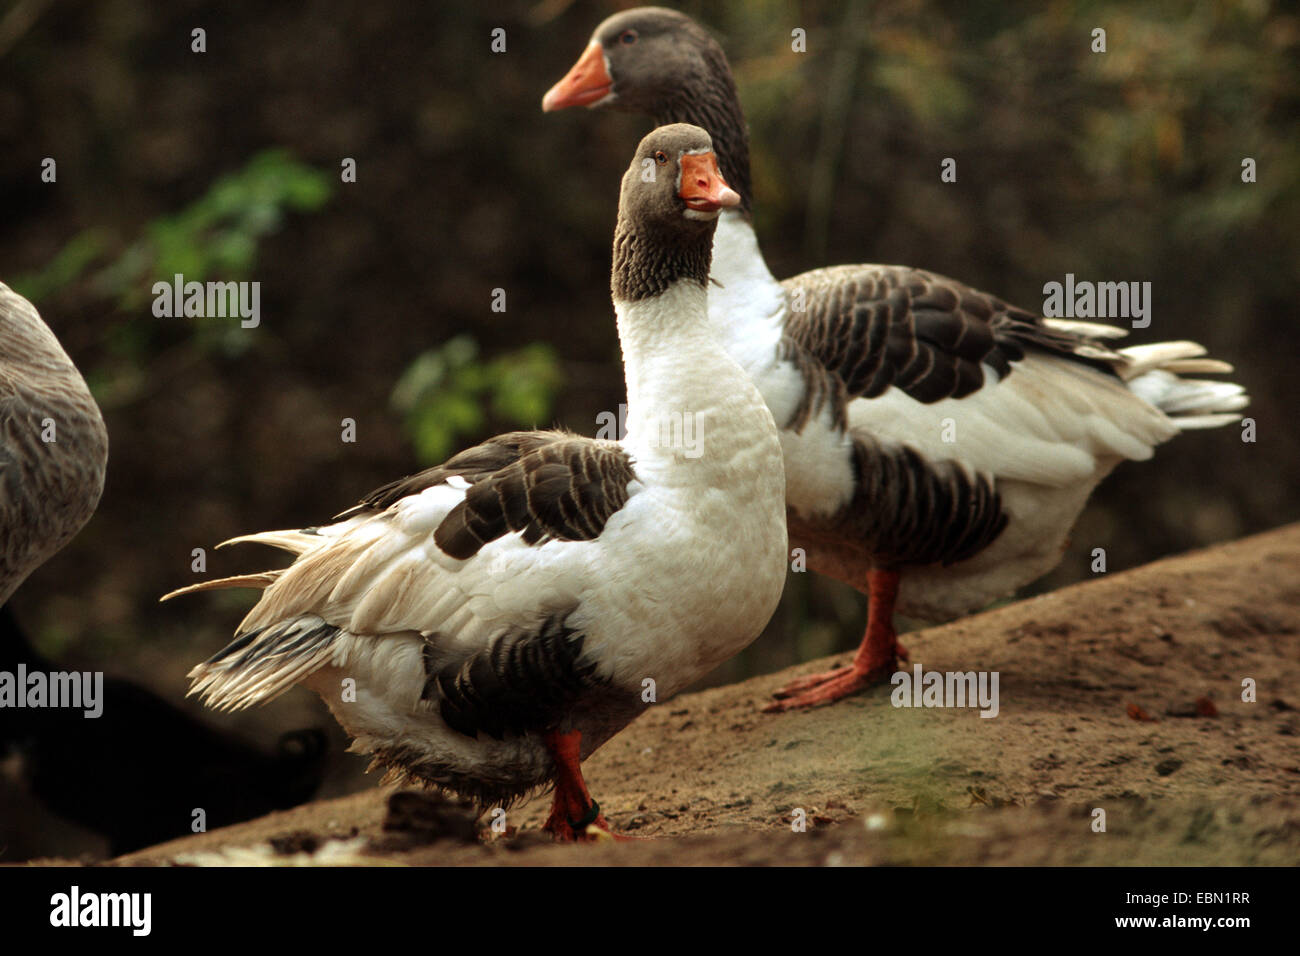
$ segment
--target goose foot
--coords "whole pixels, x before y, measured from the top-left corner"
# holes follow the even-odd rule
[[[545,735],[544,742],[555,763],[557,773],[552,810],[542,830],[551,833],[556,842],[594,842],[610,839],[621,842],[630,841],[636,839],[614,833],[600,809],[599,805],[590,795],[580,770],[581,736],[579,731],[564,733],[554,731]]]
[[[778,713],[832,703],[885,680],[897,669],[899,660],[909,660],[910,655],[898,641],[892,622],[892,613],[898,585],[898,572],[872,571],[867,574],[870,599],[867,627],[861,644],[851,664],[795,679],[775,692],[775,699],[762,708],[765,713]]]
[[[838,668],[797,679],[774,692],[775,699],[761,709],[766,713],[778,713],[832,703],[881,682],[898,668],[896,660],[891,659],[880,666],[866,671],[861,671],[854,665]]]
[[[597,842],[604,839],[619,839],[619,835],[613,833],[599,808],[598,804],[593,801],[585,815],[573,818],[560,808],[557,802],[543,827],[544,832],[551,833],[556,842]]]

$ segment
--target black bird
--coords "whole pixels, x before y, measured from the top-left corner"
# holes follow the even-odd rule
[[[144,687],[122,678],[103,678],[100,717],[88,718],[80,708],[0,708],[0,755],[17,751],[22,757],[23,775],[32,794],[53,812],[106,837],[114,856],[191,833],[196,810],[203,810],[209,831],[308,801],[321,785],[328,749],[324,732],[315,728],[284,733],[275,752],[270,754],[238,737],[205,724]],[[8,604],[0,608],[0,672],[17,673],[18,664],[46,674],[61,669],[30,646]]]

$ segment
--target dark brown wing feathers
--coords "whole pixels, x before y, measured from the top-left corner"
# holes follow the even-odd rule
[[[628,498],[628,485],[635,477],[630,457],[615,443],[590,440],[563,432],[516,432],[499,436],[456,455],[443,464],[383,486],[337,517],[341,519],[384,510],[399,500],[459,476],[470,484],[464,499],[449,512],[435,531],[435,542],[445,553],[462,560],[473,556],[486,543],[512,532],[521,532],[528,545],[553,540],[590,540],[598,536],[611,516],[623,507]]]
[[[601,682],[595,676],[596,663],[580,661],[585,637],[565,624],[567,612],[544,621],[536,632],[515,632],[499,635],[487,646],[468,658],[440,666],[430,647],[425,653],[426,684],[421,698],[437,701],[444,721],[455,730],[474,738],[481,730],[499,741],[507,734],[517,735],[552,728],[582,694]]]
[[[985,380],[981,364],[989,365],[1001,376],[1009,375],[1028,349],[1042,349],[1112,372],[1109,363],[1076,354],[1081,345],[1096,345],[1081,336],[1048,327],[1040,317],[942,276],[903,266],[843,266],[810,272],[783,282],[793,301],[781,354],[801,367],[818,364],[843,383],[844,398],[876,397],[892,386],[927,404],[947,398],[962,398],[979,389]],[[799,428],[837,390],[825,383],[813,383],[791,426]]]
[[[1046,326],[1041,318],[949,279],[920,270],[891,266],[849,266],[815,271],[784,282],[792,306],[779,356],[797,365],[807,388],[787,427],[801,432],[811,418],[829,407],[836,429],[848,431],[847,406],[854,398],[875,398],[894,386],[922,404],[972,395],[984,384],[984,364],[1005,378],[1030,349],[1046,350],[1111,371],[1108,364],[1075,353],[1083,345],[1096,346],[1083,337]],[[838,514],[826,521],[791,516],[792,541],[804,535],[830,542],[851,542],[883,567],[937,563],[950,564],[972,557],[996,539],[1008,521],[991,478],[969,474],[953,462],[933,463],[908,446],[883,446],[868,435],[853,433],[854,496]]]
[[[971,557],[989,545],[1004,529],[1008,520],[999,497],[988,477],[971,475],[953,462],[931,463],[907,446],[883,446],[867,435],[853,434],[854,495],[842,509],[829,519],[806,518],[790,513],[791,541],[818,540],[870,555],[874,563],[884,568],[937,563],[948,565]]]

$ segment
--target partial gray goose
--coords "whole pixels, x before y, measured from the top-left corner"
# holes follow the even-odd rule
[[[31,793],[61,816],[105,835],[115,855],[189,832],[194,795],[203,791],[210,821],[221,826],[301,803],[317,788],[323,771],[324,738],[317,730],[285,734],[278,754],[268,755],[238,739],[205,726],[144,687],[111,676],[103,682],[100,717],[86,721],[81,710],[0,708],[0,756],[13,749],[22,754],[22,776]],[[58,666],[31,647],[6,602],[26,577],[69,542],[94,513],[104,487],[109,441],[102,415],[77,369],[30,302],[0,283],[0,672],[54,672]],[[159,752],[169,755],[160,766]]]
[[[562,840],[609,827],[583,781],[579,763],[655,701],[670,696],[749,644],[773,613],[784,583],[786,538],[781,450],[774,421],[757,390],[708,328],[706,287],[718,211],[740,199],[721,179],[707,132],[676,124],[643,139],[622,182],[611,284],[628,391],[628,436],[622,441],[593,440],[555,431],[510,433],[463,452],[441,465],[380,488],[325,527],[262,533],[234,540],[268,543],[298,556],[289,568],[207,582],[175,593],[248,585],[265,591],[229,646],[192,671],[193,691],[217,708],[240,708],[272,699],[297,682],[318,692],[361,750],[394,777],[444,787],[487,805],[503,805],[552,782],[556,790],[546,829]],[[684,420],[699,443],[683,448]]]
[[[0,605],[4,604],[26,578],[74,537],[95,511],[103,489],[108,451],[108,437],[103,418],[82,376],[31,303],[0,282]]]
[[[598,26],[578,62],[542,99],[546,112],[576,106],[648,114],[658,123],[691,122],[711,131],[723,174],[743,197],[739,206],[722,214],[715,237],[709,312],[716,333],[758,386],[782,430],[791,544],[806,551],[809,566],[870,595],[865,635],[851,666],[802,679],[778,691],[774,711],[835,701],[891,674],[901,656],[892,613],[939,621],[976,610],[1046,573],[1061,560],[1068,533],[1095,486],[1123,459],[1144,460],[1178,431],[1234,423],[1249,400],[1236,384],[1180,378],[1184,374],[1231,372],[1195,342],[1169,342],[1115,350],[1109,342],[1125,330],[1100,324],[1046,319],[941,275],[905,266],[859,265],[821,269],[778,283],[767,269],[752,228],[748,135],[726,56],[705,30],[682,13],[650,6],[616,14]]]

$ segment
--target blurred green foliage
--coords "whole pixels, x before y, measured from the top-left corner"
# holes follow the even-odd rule
[[[325,173],[294,159],[286,150],[276,149],[258,153],[240,170],[217,179],[203,196],[173,215],[159,217],[147,225],[142,236],[101,269],[92,279],[94,287],[101,295],[115,299],[121,312],[139,311],[151,295],[150,289],[154,281],[182,274],[186,281],[206,281],[210,276],[234,281],[248,277],[256,261],[258,241],[282,227],[286,212],[315,212],[329,200],[333,186]],[[38,303],[78,279],[108,252],[110,245],[105,230],[94,228],[75,236],[43,271],[15,279],[13,287],[34,302]]]
[[[326,173],[294,159],[286,150],[278,149],[257,153],[241,170],[218,178],[203,196],[174,214],[159,217],[146,225],[143,235],[88,278],[96,295],[113,299],[122,318],[107,329],[107,350],[114,358],[85,372],[100,399],[117,405],[145,388],[147,365],[157,351],[155,332],[164,320],[154,319],[149,305],[153,284],[181,274],[185,281],[242,280],[252,273],[261,240],[281,229],[287,214],[317,212],[328,202],[334,188]],[[463,438],[479,436],[489,424],[527,428],[551,418],[555,396],[563,380],[556,350],[538,342],[486,361],[480,360],[478,342],[463,334],[418,356],[406,369],[392,392],[392,406],[405,416],[407,430],[422,463],[443,461]],[[14,287],[37,303],[82,279],[111,246],[106,231],[90,228],[73,238],[41,272],[15,279]],[[235,322],[190,322],[194,354],[240,355],[254,340]]]
[[[440,347],[423,352],[407,368],[392,391],[391,406],[405,416],[406,427],[422,465],[430,465],[443,461],[466,437],[481,434],[489,423],[489,411],[496,424],[509,428],[531,428],[551,419],[555,396],[564,380],[555,348],[545,343],[533,343],[487,361],[480,360],[478,341],[467,335],[456,336]]]
[[[161,331],[170,320],[155,318],[149,305],[154,283],[182,275],[186,282],[219,278],[224,281],[246,280],[255,265],[260,242],[281,228],[289,212],[318,212],[332,195],[332,183],[324,172],[296,160],[284,149],[257,152],[241,170],[219,177],[201,197],[174,214],[161,216],[146,224],[141,235],[113,257],[114,246],[121,248],[106,228],[94,227],[80,232],[39,272],[17,278],[14,287],[37,304],[85,279],[93,297],[113,300],[118,315],[105,324],[106,358],[82,371],[100,404],[112,405],[132,401],[146,388],[148,365],[165,347]],[[256,340],[235,322],[198,322],[184,324],[195,357],[215,353],[231,356],[242,354]]]
[[[332,184],[325,173],[295,160],[285,150],[270,150],[255,155],[241,171],[219,178],[203,197],[173,215],[161,217],[149,224],[145,236],[99,277],[105,292],[117,295],[124,311],[143,305],[147,280],[182,275],[189,281],[204,281],[217,275],[224,280],[247,278],[256,260],[258,241],[282,227],[286,212],[313,212],[322,208],[332,193]]]
[[[13,289],[37,305],[61,290],[69,286],[88,270],[95,260],[99,259],[108,245],[108,240],[104,231],[99,229],[88,229],[71,239],[43,269],[35,273],[15,277],[11,284]]]

